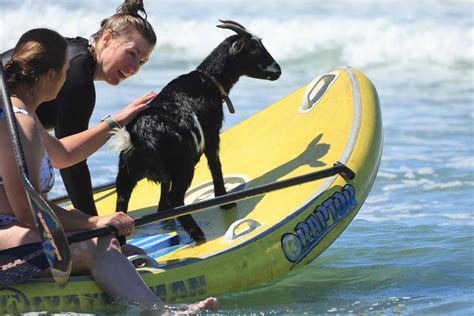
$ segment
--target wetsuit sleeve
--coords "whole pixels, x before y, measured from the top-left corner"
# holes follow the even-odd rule
[[[81,132],[87,129],[95,104],[95,89],[93,81],[90,77],[90,71],[84,65],[88,57],[83,55],[76,57],[71,61],[65,84],[58,95],[53,104],[56,115],[54,122],[54,128],[56,137],[61,138]],[[96,207],[93,199],[92,186],[87,160],[85,160],[73,166],[60,170],[61,175],[66,189],[74,207],[82,211],[91,215],[97,215]]]

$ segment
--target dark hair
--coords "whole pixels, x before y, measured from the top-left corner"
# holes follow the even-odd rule
[[[94,42],[98,42],[102,36],[105,30],[111,30],[114,36],[121,37],[137,32],[152,46],[155,46],[156,42],[156,35],[152,26],[147,20],[147,15],[144,7],[143,0],[125,0],[117,9],[115,14],[102,20],[100,29],[91,36]],[[142,12],[144,16],[140,16],[139,12]]]
[[[17,87],[20,84],[24,84],[31,87],[37,80],[40,75],[46,73],[50,68],[60,72],[65,63],[66,57],[67,43],[63,36],[52,30],[44,28],[39,28],[28,31],[21,36],[14,49],[12,56],[5,66],[5,75],[7,83],[10,89]]]

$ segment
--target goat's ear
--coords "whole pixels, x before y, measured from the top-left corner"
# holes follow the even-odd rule
[[[229,50],[230,55],[234,55],[238,54],[244,47],[245,45],[245,40],[242,38],[234,42]]]

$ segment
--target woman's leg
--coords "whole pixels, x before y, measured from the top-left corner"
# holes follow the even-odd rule
[[[100,288],[110,296],[114,300],[119,302],[138,303],[144,308],[156,310],[166,308],[160,300],[148,287],[141,278],[133,266],[129,261],[120,251],[120,246],[117,238],[107,237],[103,237],[71,246],[71,249],[76,272],[81,272],[82,269],[90,271],[90,272]],[[217,310],[218,306],[218,302],[216,298],[209,298],[198,303],[188,305],[185,312],[194,313],[204,310]]]
[[[160,304],[161,302],[143,281],[133,266],[128,260],[120,251],[120,246],[116,238],[110,237],[102,237],[71,245],[71,251],[72,255],[74,272],[79,273],[86,271],[90,272],[92,276],[102,290],[107,293],[109,297],[116,301],[122,301],[149,304]]]
[[[72,274],[86,274],[90,273],[101,289],[114,300],[119,301],[123,300],[132,303],[140,303],[154,309],[159,308],[164,308],[163,304],[147,286],[143,281],[133,266],[128,260],[120,251],[120,246],[116,238],[110,237],[102,237],[75,244],[70,246],[73,263],[72,266]],[[36,232],[22,225],[13,224],[7,227],[0,228],[0,250],[11,248],[24,244],[38,242],[39,238]],[[187,312],[197,312],[201,310],[215,310],[219,307],[216,298],[209,298],[198,303],[189,305]],[[50,276],[50,272],[46,271],[40,276]]]

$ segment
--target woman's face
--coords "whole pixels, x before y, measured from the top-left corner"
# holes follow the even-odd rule
[[[58,71],[52,68],[48,70],[48,72],[43,75],[44,80],[42,82],[42,86],[39,88],[44,91],[44,95],[45,101],[53,100],[56,99],[58,94],[65,82],[67,73],[69,66],[69,61],[67,57],[63,66],[60,71]]]
[[[57,73],[57,80],[54,88],[55,90],[55,99],[65,82],[67,74],[67,72],[69,68],[69,60],[70,59],[66,58],[65,62],[62,68],[60,73]]]
[[[98,59],[99,70],[104,80],[111,85],[117,85],[122,81],[138,72],[141,66],[147,62],[153,48],[149,44],[142,36],[137,33],[121,38],[114,38],[110,32],[105,34],[102,39],[103,43],[103,48]]]

